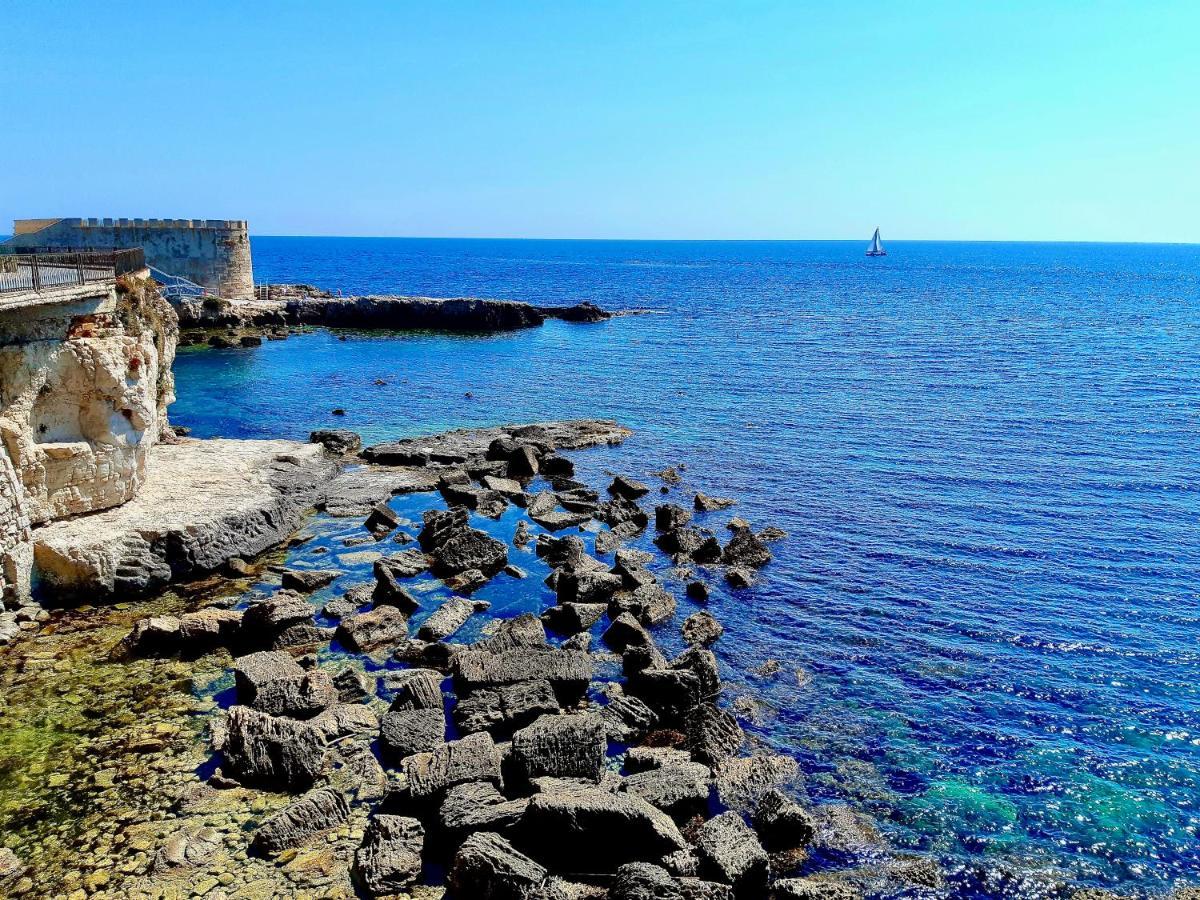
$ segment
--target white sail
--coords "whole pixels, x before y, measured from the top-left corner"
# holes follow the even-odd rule
[[[878,252],[882,249],[880,238],[880,232],[878,226],[874,233],[869,250],[873,253]]]

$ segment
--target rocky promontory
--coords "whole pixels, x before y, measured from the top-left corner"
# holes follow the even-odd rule
[[[538,327],[550,318],[576,323],[592,323],[610,319],[612,314],[587,301],[569,306],[541,306],[523,302],[469,297],[441,298],[402,296],[337,296],[307,285],[265,285],[254,300],[234,302],[215,298],[186,298],[175,302],[182,330],[201,330],[218,332],[204,338],[219,346],[239,343],[242,338],[262,334],[268,337],[285,337],[289,329],[303,326],[390,330],[430,330],[454,332],[489,332]],[[205,336],[191,333],[184,337],[192,343]]]

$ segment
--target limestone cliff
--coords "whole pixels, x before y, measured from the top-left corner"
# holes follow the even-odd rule
[[[130,500],[145,480],[149,450],[167,431],[166,408],[174,399],[171,369],[178,333],[176,314],[149,280],[129,277],[66,296],[50,292],[36,304],[7,310],[0,304],[0,444],[4,451],[0,469],[0,562],[7,607],[27,593],[28,527],[72,515],[108,508]]]

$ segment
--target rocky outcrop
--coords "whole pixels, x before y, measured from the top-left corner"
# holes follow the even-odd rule
[[[151,450],[168,432],[166,408],[174,399],[172,365],[178,332],[175,314],[150,281],[130,275],[114,284],[102,283],[62,296],[50,291],[39,304],[0,312],[0,498],[0,587],[9,606],[28,598],[31,560],[28,527],[73,515],[110,508],[130,500],[147,481]]]
[[[319,445],[284,441],[186,440],[176,445],[157,445],[151,452],[147,477],[137,498],[122,506],[84,518],[56,522],[34,531],[35,565],[45,587],[57,598],[87,597],[92,601],[121,593],[127,595],[153,590],[171,581],[219,569],[231,556],[251,557],[288,538],[305,512],[322,495],[324,486],[336,473],[339,463]]]

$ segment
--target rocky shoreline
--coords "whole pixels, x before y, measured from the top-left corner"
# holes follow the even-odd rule
[[[397,296],[337,296],[309,285],[264,285],[255,300],[234,302],[212,298],[188,298],[174,303],[179,318],[181,345],[204,343],[219,347],[252,346],[264,339],[284,339],[296,329],[312,327],[395,330],[427,330],[480,333],[538,327],[550,318],[579,324],[605,321],[613,315],[588,301],[569,306],[542,306],[521,302],[468,297],[440,298]]]
[[[869,897],[948,897],[947,882],[936,860],[892,850],[869,817],[840,804],[811,803],[797,759],[769,749],[744,731],[722,697],[728,694],[713,648],[725,629],[703,606],[715,583],[740,588],[767,576],[778,529],[756,528],[727,510],[735,501],[685,490],[674,468],[644,479],[616,475],[596,487],[577,480],[567,452],[625,441],[631,433],[613,421],[539,423],[459,431],[362,447],[353,431],[312,434],[312,442],[186,442],[242,461],[259,460],[267,475],[215,478],[226,501],[259,484],[258,498],[223,520],[222,499],[185,510],[153,489],[122,526],[163,549],[161,580],[119,586],[122,598],[170,581],[209,576],[186,594],[145,601],[145,612],[66,610],[0,656],[0,682],[19,710],[33,716],[41,671],[55,671],[65,700],[35,715],[97,731],[76,762],[86,786],[52,762],[49,792],[102,805],[83,813],[70,804],[42,845],[6,841],[0,850],[0,889],[14,896],[177,898],[444,897],[451,900],[850,900]],[[491,589],[547,574],[550,598],[539,614],[490,616]],[[309,524],[297,534],[306,502],[338,526],[335,566],[357,556],[365,579],[321,561],[332,558]],[[17,801],[34,805],[8,819],[31,831],[47,812],[44,784],[31,783]],[[1038,896],[1102,900],[1106,894],[1038,884]],[[302,563],[250,557],[285,539]],[[269,508],[275,531],[236,526]],[[146,516],[174,521],[173,538],[145,527]],[[418,518],[399,515],[390,499],[409,494]],[[185,464],[174,466],[164,483],[185,481]],[[0,724],[19,736],[28,726],[2,718]]]

